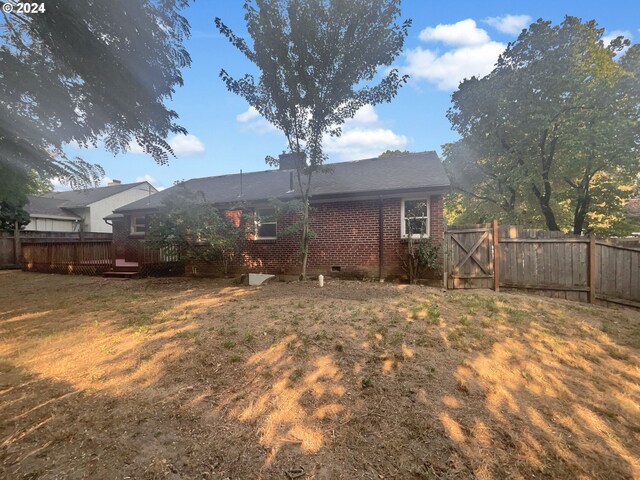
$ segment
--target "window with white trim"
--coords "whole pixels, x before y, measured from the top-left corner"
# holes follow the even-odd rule
[[[255,211],[254,221],[255,229],[255,235],[254,239],[258,240],[265,239],[277,239],[277,224],[276,213],[274,209],[259,209]]]
[[[430,236],[430,202],[428,196],[427,198],[407,199],[402,201],[402,224],[401,229],[402,237],[407,238],[410,234],[412,238],[425,238]]]
[[[145,235],[147,228],[147,221],[146,216],[142,215],[131,215],[131,227],[130,231],[131,235]]]

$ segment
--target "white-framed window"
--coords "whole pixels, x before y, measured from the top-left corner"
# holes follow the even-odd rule
[[[274,209],[256,209],[254,216],[254,239],[258,240],[269,239],[277,239],[277,224],[276,213]]]
[[[131,215],[131,226],[130,231],[131,235],[145,235],[147,228],[147,221],[146,216],[142,215]]]
[[[401,229],[401,234],[404,239],[410,236],[413,238],[425,238],[430,236],[430,197],[423,197],[421,198],[408,198],[402,200],[401,213],[402,220]]]

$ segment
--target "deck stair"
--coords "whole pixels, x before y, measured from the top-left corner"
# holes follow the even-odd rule
[[[138,262],[129,262],[124,259],[116,259],[114,266],[108,271],[103,274],[104,278],[123,280],[130,279],[138,277],[140,273],[139,264]]]

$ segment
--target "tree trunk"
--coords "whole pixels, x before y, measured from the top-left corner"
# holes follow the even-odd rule
[[[548,229],[552,231],[561,231],[556,221],[554,213],[552,209],[547,203],[543,203],[540,199],[540,204],[541,210],[544,216],[546,224]]]
[[[309,203],[308,199],[304,199],[303,216],[303,223],[301,244],[302,248],[302,269],[300,277],[303,281],[307,279],[307,267],[309,251],[308,249],[309,243]]]
[[[590,184],[593,176],[599,169],[593,169],[593,155],[591,151],[590,154],[589,159],[582,179],[579,184],[575,186],[577,193],[576,205],[574,211],[573,233],[577,235],[581,235],[585,227],[586,217],[591,205]]]
[[[533,191],[539,202],[540,208],[545,220],[548,229],[552,231],[561,231],[556,221],[554,212],[549,203],[550,197],[551,197],[550,186],[545,181],[545,192],[543,195],[535,184],[533,187]]]
[[[559,124],[555,123],[551,132],[552,138],[549,148],[549,153],[546,152],[548,136],[550,132],[546,129],[539,144],[540,149],[541,173],[544,191],[542,193],[535,183],[532,188],[534,193],[539,201],[540,207],[548,229],[552,231],[561,231],[556,221],[554,212],[550,205],[550,201],[552,194],[552,188],[549,176],[553,162],[558,138],[556,134]]]
[[[576,235],[582,235],[585,225],[586,217],[589,210],[590,204],[590,197],[589,192],[581,191],[577,200],[577,203],[574,212],[573,233]]]

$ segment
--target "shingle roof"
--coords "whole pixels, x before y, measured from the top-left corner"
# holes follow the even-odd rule
[[[148,183],[143,181],[134,183],[124,184],[119,184],[102,187],[80,190],[60,192],[54,192],[46,194],[41,197],[59,200],[67,208],[78,208],[85,207],[91,204],[111,196],[125,191],[130,189]],[[153,191],[156,189],[152,187]]]
[[[48,217],[51,216],[75,219],[81,218],[80,216],[69,210],[64,209],[62,205],[67,201],[54,198],[35,196],[28,195],[28,204],[23,208],[32,216],[44,216]]]
[[[440,160],[435,152],[428,152],[397,154],[362,160],[328,164],[330,172],[316,173],[312,179],[312,196],[317,198],[346,195],[427,189],[449,188],[450,183]],[[275,197],[283,199],[299,197],[299,189],[294,178],[294,190],[290,191],[291,170],[268,170],[257,172],[251,172],[193,179],[115,210],[118,213],[154,209],[162,205],[163,200],[183,186],[193,192],[202,192],[207,200],[215,204],[234,203],[240,201],[257,202]]]

